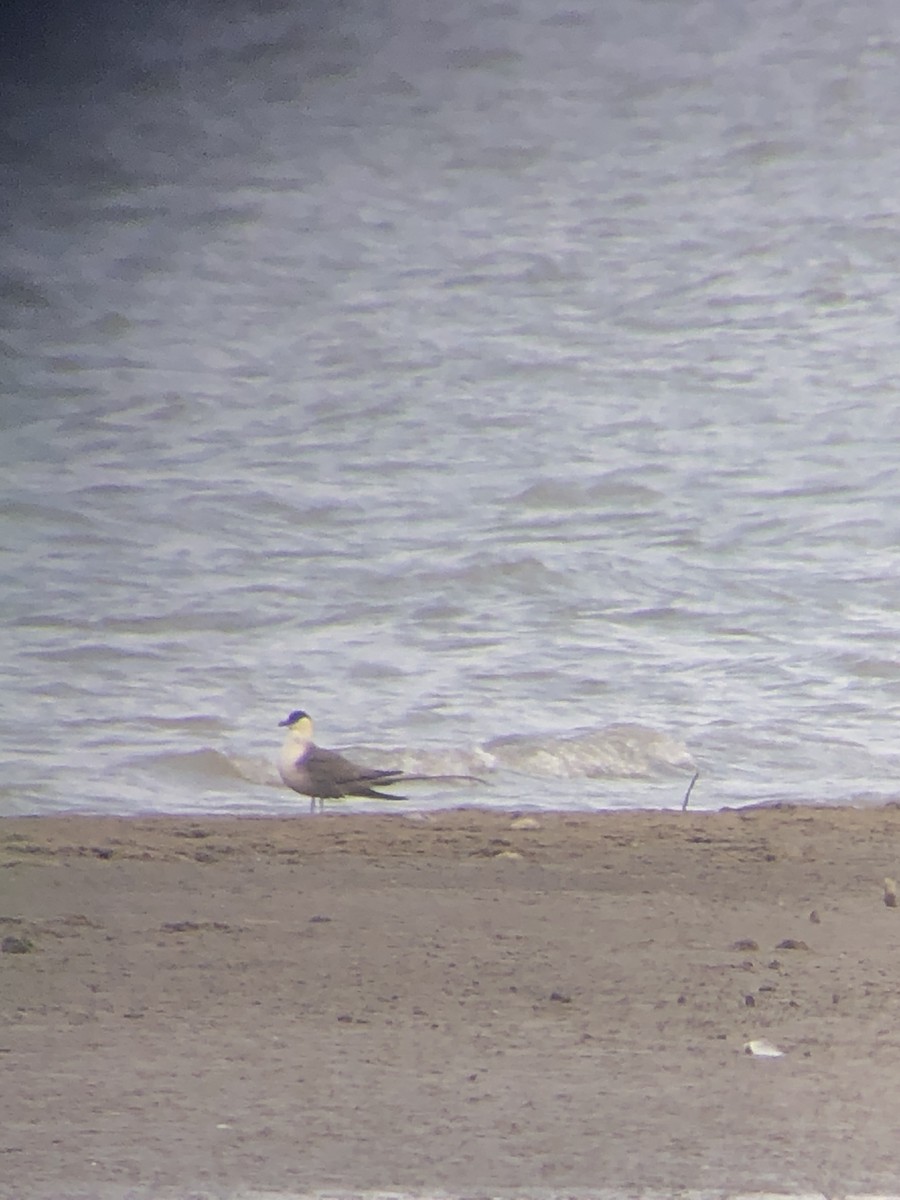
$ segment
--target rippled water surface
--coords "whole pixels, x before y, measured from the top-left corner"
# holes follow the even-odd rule
[[[289,811],[298,799],[273,784],[280,718],[297,706],[314,714],[318,740],[378,765],[482,775],[484,786],[416,786],[413,809],[468,803],[559,807],[678,806],[696,765],[695,808],[773,799],[880,803],[899,795],[900,429],[896,375],[900,321],[900,142],[896,135],[900,15],[887,5],[761,3],[750,8],[689,3],[351,3],[109,11],[91,38],[66,30],[7,65],[2,312],[3,766],[0,811]]]

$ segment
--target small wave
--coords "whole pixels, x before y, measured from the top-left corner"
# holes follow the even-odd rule
[[[75,666],[86,664],[98,670],[106,665],[137,659],[157,660],[163,656],[158,648],[146,645],[116,644],[107,644],[94,642],[75,645],[49,646],[23,649],[21,653],[25,656],[50,662],[57,662]]]
[[[229,755],[210,748],[202,748],[193,751],[173,753],[167,752],[142,756],[131,761],[130,765],[150,771],[154,775],[183,784],[189,783],[194,787],[220,788],[238,781],[257,783],[274,782],[274,769],[267,761]]]
[[[615,724],[601,729],[560,736],[520,735],[503,736],[486,743],[484,748],[500,766],[519,773],[549,778],[649,778],[674,771],[694,771],[697,764],[685,744],[660,731],[637,724]]]
[[[458,564],[424,572],[418,579],[422,585],[436,584],[445,589],[455,585],[464,587],[466,592],[515,588],[534,592],[554,587],[564,581],[564,575],[552,569],[534,555],[522,554],[507,557],[489,554],[474,554]]]
[[[419,751],[405,750],[394,758],[401,770],[408,774],[443,777],[466,786],[466,778],[483,779],[497,768],[496,758],[484,750],[477,748],[472,750],[427,750]]]
[[[515,505],[534,510],[563,510],[567,512],[588,507],[592,509],[627,505],[632,508],[648,507],[659,500],[659,493],[651,488],[636,482],[629,476],[619,472],[612,472],[594,481],[573,481],[568,479],[546,478],[530,485],[512,499]]]

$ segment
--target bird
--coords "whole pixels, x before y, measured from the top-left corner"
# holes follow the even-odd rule
[[[404,796],[380,792],[375,788],[390,786],[399,782],[406,776],[400,769],[383,770],[362,768],[336,751],[314,745],[312,720],[304,710],[293,710],[278,726],[288,728],[278,761],[278,769],[284,783],[295,792],[311,797],[310,812],[315,812],[318,799],[320,811],[324,809],[324,800],[353,796],[392,800],[406,800]]]

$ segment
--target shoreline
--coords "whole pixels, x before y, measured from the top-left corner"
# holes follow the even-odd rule
[[[284,817],[0,817],[0,936],[28,947],[0,954],[0,1064],[16,1086],[0,1095],[0,1195],[44,1198],[199,1190],[478,1192],[609,1189],[814,1192],[831,1196],[900,1189],[893,1102],[900,1068],[900,908],[886,905],[884,879],[900,876],[900,808],[776,807],[694,812],[513,813],[466,808],[418,816],[333,813]],[[776,1043],[785,1056],[767,1060],[744,1054],[745,1042],[760,1038]]]

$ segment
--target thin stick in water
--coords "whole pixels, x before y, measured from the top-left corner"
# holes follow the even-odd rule
[[[696,770],[689,783],[682,803],[681,810],[682,812],[686,811],[691,793],[699,777],[700,771]]]

